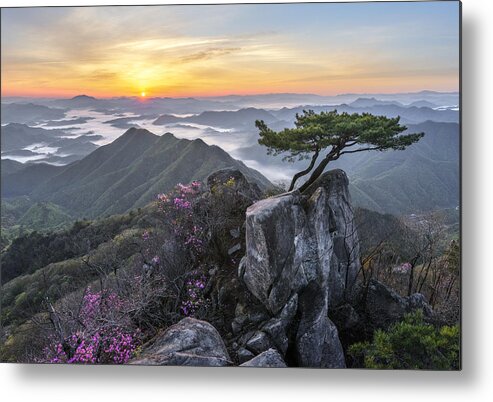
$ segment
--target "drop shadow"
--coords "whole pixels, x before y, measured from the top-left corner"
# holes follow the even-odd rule
[[[455,389],[472,386],[478,382],[478,368],[479,354],[478,331],[480,298],[478,292],[480,278],[478,269],[481,265],[476,227],[481,223],[481,212],[475,205],[474,198],[480,187],[479,179],[480,161],[475,154],[481,145],[479,136],[477,99],[476,94],[480,92],[478,66],[478,37],[477,22],[469,16],[463,20],[462,29],[463,40],[462,45],[463,56],[462,73],[462,138],[468,141],[462,141],[462,264],[463,268],[462,291],[462,342],[463,368],[461,372],[405,371],[390,371],[354,369],[350,370],[283,369],[213,368],[177,367],[40,365],[13,364],[12,371],[19,385],[24,384],[34,387],[39,384],[62,382],[76,386],[83,380],[95,385],[103,384],[107,386],[124,383],[134,384],[140,387],[153,386],[157,383],[162,386],[189,387],[191,378],[195,387],[208,387],[212,383],[242,386],[247,383],[263,387],[279,387],[293,384],[312,388],[323,389],[358,386],[370,390],[383,388],[400,391],[404,385],[408,389],[414,385],[427,389],[447,387],[449,391]]]

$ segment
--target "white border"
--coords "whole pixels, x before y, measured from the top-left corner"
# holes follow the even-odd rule
[[[388,401],[398,402],[443,401],[487,401],[493,394],[492,356],[493,334],[492,318],[493,270],[492,170],[493,131],[491,127],[493,56],[491,44],[493,40],[492,0],[463,0],[463,257],[463,316],[464,346],[463,371],[454,373],[432,372],[405,372],[353,370],[344,371],[288,369],[279,370],[253,369],[216,369],[148,367],[103,367],[0,365],[0,395],[4,401],[91,401],[95,400],[120,401],[226,401],[231,402],[272,400],[277,401]],[[143,1],[27,0],[0,0],[0,6],[124,4],[163,4],[172,2],[147,0]],[[208,3],[202,0],[181,1],[175,3]],[[228,1],[215,0],[215,4]]]

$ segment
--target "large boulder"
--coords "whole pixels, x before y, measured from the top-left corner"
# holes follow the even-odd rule
[[[306,217],[301,206],[299,195],[292,193],[259,201],[248,208],[246,215],[246,252],[243,276],[243,280],[250,292],[274,315],[278,313],[284,307],[291,295],[307,284],[307,274],[303,266],[303,258],[304,254],[301,249],[305,243],[297,241],[304,237],[303,233],[306,229]]]
[[[314,242],[317,248],[319,271],[323,273],[323,280],[328,276],[328,282],[326,286],[328,291],[328,307],[339,305],[348,291],[349,293],[355,283],[360,266],[360,244],[348,187],[349,181],[344,171],[338,169],[327,172],[318,178],[305,192],[308,197],[308,213],[311,231],[315,237]]]
[[[294,342],[296,364],[307,367],[345,367],[344,356],[336,327],[328,317],[329,307],[339,305],[353,286],[359,269],[359,243],[348,188],[348,178],[342,170],[334,170],[324,174],[302,194],[296,191],[259,201],[248,208],[246,215],[246,254],[239,267],[239,275],[246,287],[265,308],[272,317],[258,328],[269,337],[256,332],[256,345],[261,339],[263,348],[273,344],[282,354],[286,354],[290,338]],[[241,322],[246,321],[244,313]]]
[[[402,320],[405,314],[409,313],[417,309],[421,309],[423,311],[425,318],[430,318],[434,315],[431,306],[427,303],[425,298],[422,294],[416,293],[408,297],[402,297],[391,289],[375,279],[371,279],[367,288],[364,303],[364,308],[367,318],[368,324],[375,328],[386,328],[393,323]]]
[[[348,190],[348,180],[343,170],[335,170],[326,173],[307,190],[307,195],[301,196],[297,191],[259,201],[248,208],[246,216],[246,255],[241,274],[248,289],[274,316],[281,310],[293,294],[297,293],[313,280],[318,281],[326,289],[329,306],[341,302],[346,290],[353,286],[359,267],[359,242]]]
[[[252,359],[240,365],[242,367],[253,367],[274,368],[283,368],[287,367],[281,355],[275,349],[271,348],[263,352]]]
[[[233,190],[238,194],[250,200],[257,200],[262,196],[262,191],[254,180],[248,180],[242,172],[237,169],[231,168],[224,168],[226,169],[221,169],[214,172],[209,175],[206,181],[210,191],[214,191],[217,186],[223,187],[225,185]]]
[[[154,365],[173,366],[177,365],[192,366],[227,366],[232,364],[224,342],[216,329],[210,323],[192,318],[185,318],[176,324],[170,327],[148,344],[144,346],[138,358],[134,359],[130,364],[141,365]]]

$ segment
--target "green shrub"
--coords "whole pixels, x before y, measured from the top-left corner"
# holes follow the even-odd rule
[[[383,369],[412,369],[459,370],[460,334],[458,325],[452,326],[445,326],[438,328],[423,321],[423,314],[421,310],[416,311],[405,316],[404,320],[391,326],[387,331],[379,330],[375,331],[373,341],[354,344],[350,346],[348,352],[356,367]]]

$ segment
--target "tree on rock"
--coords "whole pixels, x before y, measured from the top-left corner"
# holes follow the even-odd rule
[[[400,117],[390,118],[383,116],[375,116],[369,113],[357,114],[339,113],[335,110],[318,114],[311,110],[296,115],[295,128],[287,128],[278,132],[269,128],[263,120],[257,120],[255,124],[260,131],[259,144],[266,146],[270,155],[284,154],[284,160],[292,162],[296,159],[311,159],[308,167],[304,170],[295,174],[290,184],[289,191],[293,190],[298,179],[311,173],[309,179],[298,188],[302,192],[308,188],[324,171],[329,162],[339,159],[342,155],[374,150],[381,151],[390,149],[397,150],[403,150],[408,146],[418,141],[425,133],[400,134],[408,128],[399,124]],[[319,156],[325,149],[329,152],[319,160]]]

